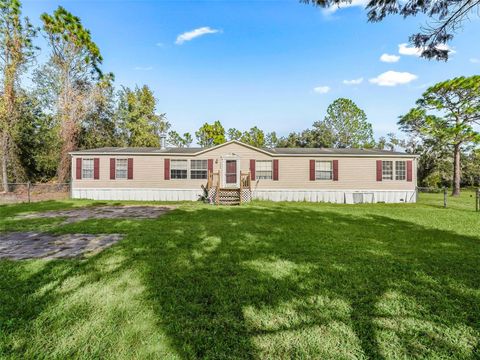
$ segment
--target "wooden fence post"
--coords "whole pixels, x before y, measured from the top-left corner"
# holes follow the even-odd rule
[[[447,208],[447,198],[448,194],[447,189],[448,188],[444,187],[444,208]]]
[[[31,189],[31,183],[29,180],[27,183],[27,189],[28,199],[28,203],[32,202],[31,201],[31,193],[30,195]]]
[[[480,187],[478,190],[477,188],[476,195],[476,212],[479,212],[480,210]]]

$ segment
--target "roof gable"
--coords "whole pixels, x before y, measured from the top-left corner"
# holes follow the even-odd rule
[[[194,154],[196,155],[200,155],[220,148],[230,146],[228,145],[236,144],[247,148],[267,155],[271,156],[273,155],[271,151],[253,146],[242,142],[237,140],[231,140],[229,141],[209,148],[205,148]]]

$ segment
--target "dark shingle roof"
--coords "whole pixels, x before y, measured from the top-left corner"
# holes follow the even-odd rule
[[[270,149],[264,148],[258,150],[274,155],[286,156],[305,155],[339,155],[348,156],[348,155],[357,156],[415,156],[402,152],[398,152],[385,150],[365,149],[350,149],[344,148],[340,149],[334,148],[274,148]],[[166,154],[193,155],[209,148],[192,147],[186,148],[170,148],[164,149],[157,147],[105,147],[101,148],[75,151],[71,154],[153,154]],[[237,141],[232,141],[243,145],[248,146]]]
[[[195,147],[194,148],[190,147],[191,148],[169,148],[165,150],[165,153],[185,154],[191,154],[196,153],[200,151],[205,150],[205,148]]]
[[[156,154],[156,153],[163,154],[168,154],[172,153],[179,154],[194,154],[204,149],[202,148],[172,148],[162,149],[158,147],[105,147],[101,148],[89,149],[83,150],[79,150],[72,153],[79,153],[86,154],[84,153],[101,154],[135,154],[139,153],[143,154],[147,153]]]
[[[312,154],[330,155],[328,154],[336,155],[340,154],[345,155],[405,155],[407,153],[384,150],[366,149],[344,148],[280,148],[275,148],[271,149],[265,149],[273,154],[289,155]]]

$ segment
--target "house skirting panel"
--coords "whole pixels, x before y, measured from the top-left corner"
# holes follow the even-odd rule
[[[124,200],[147,201],[196,201],[203,193],[202,189],[179,189],[133,188],[74,188],[72,191],[72,198],[77,199],[108,200]]]
[[[381,202],[388,203],[416,203],[416,190],[336,190],[282,189],[269,190],[259,189],[253,191],[252,197],[255,199],[275,201],[294,201],[317,202],[323,202],[349,204],[362,203],[377,203]]]
[[[348,204],[363,203],[376,203],[380,202],[391,203],[412,203],[416,202],[416,190],[321,190],[299,189],[258,189],[252,191],[252,199],[276,201],[292,201],[323,202]],[[74,188],[72,191],[72,198],[77,199],[108,200],[162,201],[196,201],[203,193],[202,189],[164,189],[150,188],[146,189],[140,188]]]

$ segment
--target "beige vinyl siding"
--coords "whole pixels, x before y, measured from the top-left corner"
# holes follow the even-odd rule
[[[416,160],[412,157],[380,157],[312,156],[287,156],[275,157],[236,143],[232,143],[225,146],[219,147],[196,156],[188,155],[133,155],[129,156],[124,154],[112,155],[72,155],[72,180],[75,188],[156,188],[197,189],[206,184],[206,179],[180,179],[164,180],[164,159],[213,159],[214,172],[221,168],[221,156],[234,154],[240,157],[240,170],[244,172],[249,171],[250,159],[261,160],[279,159],[279,180],[258,180],[252,181],[252,189],[310,189],[327,190],[332,189],[359,190],[415,190],[416,178]],[[376,181],[376,160],[413,160],[413,182],[392,180]],[[339,181],[319,180],[309,181],[310,160],[329,160],[338,160]],[[100,159],[100,180],[75,180],[75,161],[77,157],[91,158],[95,157]],[[119,179],[110,181],[110,158],[133,158],[133,180]]]

